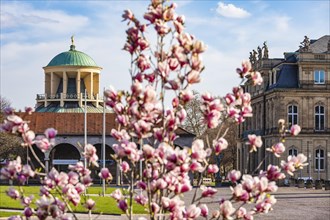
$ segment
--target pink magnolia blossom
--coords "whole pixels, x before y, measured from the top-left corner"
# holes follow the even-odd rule
[[[84,153],[83,153],[87,160],[89,164],[91,164],[97,167],[99,166],[98,162],[96,161],[98,161],[98,157],[96,153],[96,149],[93,145],[89,144],[87,144],[84,149],[85,149]]]
[[[192,152],[191,156],[193,160],[194,159],[198,161],[203,161],[206,157],[206,151],[204,149],[204,142],[200,139],[195,140],[192,144]]]
[[[291,135],[296,136],[300,133],[301,129],[302,128],[298,125],[292,125],[290,131]]]
[[[280,142],[276,144],[271,147],[272,148],[267,148],[266,150],[271,152],[275,154],[274,155],[277,157],[279,157],[282,155],[279,155],[285,152],[285,147],[283,143]]]
[[[184,29],[184,28],[183,24],[179,21],[178,22],[178,17],[173,23],[176,30],[180,35],[183,31]]]
[[[236,185],[233,189],[233,187],[230,187],[230,188],[232,192],[233,198],[237,201],[242,201],[244,202],[249,201],[250,197],[250,195],[248,191],[244,189],[242,184],[240,184]]]
[[[261,85],[263,81],[263,79],[260,73],[261,72],[251,72],[251,78],[253,82],[253,85]]]
[[[186,103],[193,99],[194,96],[192,91],[187,89],[185,90],[183,90],[181,91],[179,96],[180,98],[183,102],[184,103]]]
[[[236,217],[237,219],[241,219],[244,218],[244,217],[247,213],[246,209],[244,207],[240,207],[236,212]]]
[[[201,187],[200,185],[200,190],[201,188],[202,192],[201,196],[204,197],[211,197],[217,193],[217,190],[211,187],[207,187],[203,185]]]
[[[232,219],[232,215],[233,215],[236,209],[233,207],[231,202],[227,200],[225,201],[224,202],[220,204],[220,212],[224,219]]]
[[[6,191],[6,194],[11,198],[15,200],[19,198],[20,198],[20,193],[15,189],[11,187]]]
[[[201,79],[200,76],[200,72],[195,70],[191,70],[187,75],[187,80],[189,84],[192,84],[199,83]]]
[[[91,185],[92,185],[92,181],[93,181],[89,174],[87,175],[82,176],[80,182],[81,180],[81,183],[85,185],[87,187]]]
[[[113,178],[111,174],[112,173],[110,173],[108,168],[102,168],[99,174],[98,174],[100,178],[101,178],[107,181],[111,181]]]
[[[243,175],[242,177],[242,181],[241,181],[243,188],[244,189],[249,192],[253,191],[254,190],[256,186],[256,181],[254,180],[259,178],[257,177],[253,177],[250,175]]]
[[[95,205],[95,201],[91,199],[88,199],[85,204],[84,207],[85,205],[86,209],[90,210],[94,209]]]
[[[200,204],[202,205],[199,205],[200,210],[201,208],[201,216],[206,217],[209,215],[209,210],[207,205],[205,204]]]
[[[236,69],[236,72],[241,76],[239,77],[243,78],[251,71],[252,67],[251,63],[249,63],[251,62],[247,60],[243,60],[242,63],[242,67],[241,69],[239,68]]]
[[[123,197],[122,193],[120,189],[117,189],[111,193],[110,196],[116,200],[118,201],[122,199]]]
[[[139,38],[137,42],[138,46],[139,46],[141,51],[145,50],[145,49],[149,48],[149,43],[146,39],[142,38]]]
[[[52,146],[52,145],[46,137],[42,136],[37,136],[34,143],[35,143],[38,148],[43,152],[45,152],[49,150]]]
[[[168,61],[169,68],[173,71],[177,69],[179,65],[179,63],[178,59],[174,58],[169,58]]]
[[[262,201],[256,204],[255,208],[254,209],[256,212],[261,213],[268,213],[271,209],[272,211],[272,206],[277,202],[274,196],[272,195],[266,198]]]
[[[205,169],[203,165],[202,167],[202,164],[196,161],[192,161],[192,163],[190,165],[190,170],[194,172],[195,171],[199,172],[203,172]]]
[[[125,200],[121,200],[118,202],[118,206],[122,211],[126,212],[126,211],[128,208],[127,201]]]
[[[16,160],[9,161],[9,162],[5,167],[1,168],[1,172],[0,179],[12,179],[17,178],[17,173],[20,173],[22,170],[21,158],[18,156],[16,159]]]
[[[308,165],[308,163],[304,163],[307,161],[307,157],[303,154],[298,154],[296,158],[296,156],[288,156],[287,161],[281,161],[281,165],[282,169],[286,171],[288,174],[292,176],[294,171],[297,169],[302,169],[303,167]]]
[[[268,165],[267,170],[268,171],[262,172],[261,172],[260,176],[266,176],[270,181],[274,181],[282,179],[286,178],[285,177],[284,173],[281,173],[281,171],[279,167],[278,166],[270,165],[272,164]]]
[[[192,190],[192,186],[191,185],[190,180],[187,179],[187,180],[181,182],[175,185],[175,190],[174,190],[176,194],[179,194],[187,192]]]
[[[225,140],[227,139],[225,139],[221,137],[222,138],[217,139],[219,140],[214,140],[213,142],[213,146],[215,150],[215,154],[218,155],[224,150],[227,149],[228,145],[228,142]]]
[[[227,108],[227,112],[229,117],[235,119],[236,121],[239,116],[240,110],[239,110],[233,106],[231,106]]]
[[[239,180],[241,176],[241,172],[236,170],[233,170],[229,172],[227,176],[228,180],[234,183],[238,181],[236,180]]]
[[[79,194],[81,194],[86,190],[86,186],[83,184],[79,182],[79,184],[78,182],[75,186],[75,188],[78,193]]]
[[[220,214],[220,211],[218,210],[213,210],[212,213],[212,219],[216,219],[219,218]]]
[[[34,197],[33,195],[29,196],[22,196],[21,199],[21,204],[25,207],[30,206],[30,204],[31,204]]]
[[[201,212],[201,209],[194,204],[190,205],[185,211],[185,217],[188,219],[195,219],[200,216]]]
[[[122,171],[122,172],[127,173],[130,169],[130,168],[129,164],[125,161],[123,161],[121,165],[120,166],[120,167]]]
[[[155,29],[160,36],[163,36],[167,34],[170,30],[170,29],[165,22],[159,19],[158,18],[155,22]]]
[[[30,130],[22,134],[22,137],[24,141],[24,144],[21,145],[25,146],[28,146],[33,145],[35,137],[35,133],[32,131]]]
[[[29,177],[34,177],[35,175],[35,173],[32,169],[30,165],[26,164],[24,165],[23,165],[21,174],[28,178]]]
[[[250,145],[250,152],[257,151],[257,148],[260,148],[262,145],[263,144],[261,136],[257,136],[253,134],[252,135],[248,135],[248,137],[249,141],[246,144]]]
[[[133,20],[134,16],[134,15],[131,10],[127,9],[129,10],[124,10],[124,14],[122,15],[123,21],[128,20]]]
[[[152,212],[156,214],[157,213],[159,212],[160,208],[158,204],[154,202],[152,202],[151,205]]]
[[[71,184],[76,185],[79,181],[79,175],[75,172],[71,171],[67,174],[68,178],[68,182]]]
[[[27,218],[29,218],[33,215],[34,211],[31,207],[25,207],[25,209],[23,211],[23,215]]]
[[[293,162],[289,160],[287,161],[282,160],[281,162],[281,166],[283,170],[285,170],[288,174],[292,176],[295,175],[292,173],[296,170]]]
[[[175,16],[175,14],[174,9],[170,7],[171,8],[167,8],[164,12],[163,15],[163,19],[166,21],[173,20]]]
[[[198,40],[196,41],[195,42],[193,46],[194,50],[192,51],[196,53],[201,53],[205,52],[206,48],[207,48],[205,44],[204,43],[204,42]]]
[[[56,130],[53,128],[49,128],[47,129],[46,129],[44,133],[46,137],[47,138],[51,140],[55,138],[57,134],[57,130]]]
[[[236,97],[232,94],[228,93],[225,97],[225,102],[226,100],[227,105],[231,105],[235,103],[236,99]]]
[[[134,197],[134,200],[139,204],[143,205],[143,206],[147,204],[148,202],[148,198],[141,193],[139,194]]]
[[[219,169],[219,167],[218,166],[214,164],[210,164],[207,169],[208,174],[213,174],[218,173]]]
[[[199,54],[194,54],[194,56],[192,56],[191,61],[191,69],[193,69],[193,70],[201,72],[203,69],[204,68],[201,56],[197,55]]]
[[[137,65],[139,69],[143,72],[151,67],[150,66],[149,58],[142,54],[138,57],[137,61]]]
[[[303,167],[308,165],[308,163],[304,163],[307,161],[307,157],[303,154],[299,153],[301,154],[299,154],[295,157],[296,156],[292,156],[290,160],[293,162],[296,169],[302,169]],[[289,158],[288,159],[289,161]]]

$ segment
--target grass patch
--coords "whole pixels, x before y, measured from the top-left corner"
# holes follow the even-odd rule
[[[117,188],[108,187],[106,190],[106,196],[100,196],[102,193],[102,187],[89,187],[88,190],[88,194],[95,194],[88,197],[92,199],[96,202],[95,210],[94,208],[93,213],[114,214],[124,214],[117,206],[117,202],[108,195],[113,192]],[[0,186],[0,208],[23,209],[22,205],[21,205],[19,200],[14,200],[10,198],[6,195],[6,191],[10,186]],[[34,197],[34,202],[39,199],[39,186],[23,186],[24,193],[26,196],[33,195]],[[147,212],[143,209],[145,208],[140,205],[135,203],[133,206],[134,214],[142,214]],[[83,212],[83,213],[87,212],[82,203],[77,206],[78,207],[71,206],[75,212]],[[81,196],[81,202],[84,203],[84,198]],[[37,207],[32,205],[32,209]],[[18,189],[18,187],[16,186],[13,188]],[[16,214],[11,214],[14,215]]]
[[[8,217],[12,216],[21,215],[21,212],[11,212],[1,211],[0,213],[0,217]]]

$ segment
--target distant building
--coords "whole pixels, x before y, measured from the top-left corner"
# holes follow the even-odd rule
[[[307,36],[301,43],[300,49],[294,52],[284,53],[284,58],[276,59],[268,57],[268,48],[264,43],[263,52],[260,49],[258,59],[251,53],[250,59],[253,63],[254,69],[258,71],[263,75],[264,81],[262,85],[256,87],[250,86],[250,80],[244,84],[244,90],[252,94],[252,106],[255,116],[239,127],[238,158],[237,168],[244,173],[252,173],[257,174],[261,169],[265,170],[269,164],[275,164],[279,165],[281,160],[286,160],[289,155],[305,154],[308,158],[309,165],[301,171],[296,172],[295,178],[304,177],[310,177],[314,179],[318,179],[320,174],[320,179],[330,179],[330,35],[326,35],[316,40],[309,40]],[[286,151],[280,159],[273,156],[265,150],[279,141],[278,124],[278,119],[285,119],[289,125],[295,124],[299,124],[302,129],[301,133],[296,137],[287,136],[285,141]],[[249,153],[249,148],[246,144],[248,134],[252,134],[261,135],[264,143],[262,148],[256,153]],[[266,155],[266,159],[261,167],[257,169],[259,164]]]
[[[34,145],[34,149],[39,157],[46,166],[46,173],[52,167],[62,170],[67,170],[68,164],[74,164],[78,161],[84,161],[83,151],[84,141],[84,122],[85,102],[87,111],[87,143],[94,145],[97,149],[97,153],[100,160],[102,160],[103,107],[104,102],[99,90],[100,76],[102,68],[98,66],[92,58],[86,54],[76,50],[73,40],[69,51],[61,53],[54,57],[44,69],[45,85],[45,93],[37,95],[36,102],[36,112],[31,115],[25,116],[26,120],[30,121],[29,127],[37,134],[42,134],[47,128],[51,127],[55,128],[58,132],[56,139],[56,145],[48,151],[43,153]],[[115,114],[106,108],[106,138],[105,142],[106,150],[106,167],[108,167],[114,178],[113,182],[120,183],[119,170],[111,155],[115,153],[111,146],[117,142],[110,134],[112,128],[116,128]],[[194,137],[195,136],[179,127],[176,132],[181,137],[176,140],[175,144],[179,146],[190,146]],[[94,169],[92,175],[95,179],[97,176],[99,169]],[[35,168],[40,167],[36,161],[31,157]],[[102,168],[102,161],[100,161],[100,165]]]

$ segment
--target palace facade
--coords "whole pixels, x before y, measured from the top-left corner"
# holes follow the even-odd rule
[[[251,94],[254,117],[249,119],[239,127],[238,147],[237,152],[238,158],[237,167],[241,172],[256,174],[261,170],[267,169],[268,164],[274,164],[279,165],[281,160],[286,160],[289,155],[295,155],[302,153],[307,156],[309,165],[301,171],[296,172],[295,178],[330,179],[330,34],[315,40],[310,40],[306,36],[298,50],[293,52],[284,52],[284,58],[269,58],[267,45],[264,43],[263,48],[258,47],[258,50],[251,52],[250,59],[255,69],[262,74],[264,81],[262,85],[254,87],[250,85],[250,81],[245,82],[243,86],[245,90]],[[286,151],[281,158],[277,158],[265,149],[279,142],[278,123],[278,119],[284,119],[289,127],[294,124],[299,124],[302,128],[301,132],[298,136],[294,137],[287,136],[285,141]],[[255,153],[249,153],[249,147],[246,143],[248,134],[254,134],[262,136],[263,146]],[[265,161],[258,167],[265,157]]]

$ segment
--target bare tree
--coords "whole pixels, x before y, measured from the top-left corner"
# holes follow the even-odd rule
[[[230,120],[225,120],[216,128],[212,129],[208,129],[203,121],[204,120],[202,112],[200,108],[202,104],[201,96],[195,91],[195,98],[188,103],[185,107],[187,114],[187,118],[184,124],[184,128],[189,131],[195,134],[197,138],[202,138],[207,146],[209,140],[214,140],[217,136],[220,130],[221,134],[227,130],[225,138],[228,143],[228,148],[219,155],[214,155],[212,162],[218,164],[220,170],[217,176],[218,178],[221,176],[226,176],[227,172],[235,168],[236,162],[236,145],[237,127],[236,123]]]
[[[206,129],[206,126],[204,122],[203,124],[203,114],[200,108],[202,103],[200,94],[193,90],[194,94],[194,99],[190,101],[190,102],[186,104],[185,109],[187,113],[187,118],[184,124],[184,128],[188,131],[196,135],[197,138],[202,136]]]
[[[22,151],[21,143],[20,139],[16,136],[5,133],[0,131],[0,159],[14,159],[18,156],[21,156],[23,161],[24,161],[25,157],[24,158],[25,152],[26,151]],[[7,98],[0,96],[0,111],[1,109],[0,116],[0,123],[4,123],[3,122],[5,118],[4,111],[5,109],[10,107],[11,103]]]

